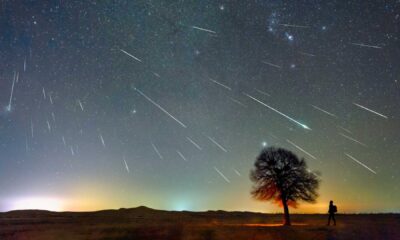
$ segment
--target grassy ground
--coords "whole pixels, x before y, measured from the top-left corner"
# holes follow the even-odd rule
[[[95,240],[118,239],[180,240],[178,239],[198,240],[202,239],[207,240],[227,239],[232,240],[252,239],[275,240],[313,240],[326,239],[330,240],[339,239],[400,239],[400,215],[394,214],[382,214],[370,215],[366,214],[354,215],[337,215],[337,227],[326,227],[327,215],[291,215],[294,226],[286,227],[280,225],[282,216],[278,214],[266,214],[235,212],[204,212],[200,213],[184,212],[170,212],[153,210],[142,208],[95,212],[91,213],[58,213],[39,211],[20,211],[5,213],[0,213],[0,240],[14,239],[18,240],[89,239]]]

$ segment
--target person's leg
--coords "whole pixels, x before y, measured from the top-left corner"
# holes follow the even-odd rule
[[[336,222],[334,214],[332,214],[332,219],[334,223],[334,226],[336,226]]]
[[[328,227],[330,225],[331,215],[330,213],[328,219],[328,225],[327,223]]]

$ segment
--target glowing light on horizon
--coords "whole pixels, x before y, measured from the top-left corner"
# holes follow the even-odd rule
[[[25,197],[27,198],[22,198],[14,199],[11,204],[10,202],[9,210],[24,210],[31,209],[38,210],[59,211],[63,211],[63,201],[59,199],[55,198],[39,197]]]

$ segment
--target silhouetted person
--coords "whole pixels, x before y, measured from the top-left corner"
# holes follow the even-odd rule
[[[333,206],[333,201],[331,200],[329,204],[329,208],[328,213],[329,213],[328,224],[327,224],[329,227],[331,219],[333,220],[334,226],[336,226],[335,213],[337,212],[337,208],[334,204]]]

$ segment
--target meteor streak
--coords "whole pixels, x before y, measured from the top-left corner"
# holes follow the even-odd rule
[[[15,77],[14,77],[11,89],[11,95],[10,93],[9,103],[7,107],[6,108],[7,111],[11,111],[12,100],[13,96],[15,81]]]
[[[297,124],[303,128],[309,130],[313,130],[310,128],[306,125],[301,123],[285,114],[277,110],[276,109],[269,106],[263,102],[245,93],[242,93],[246,96],[268,108],[283,116],[289,120]]]
[[[361,145],[365,147],[367,147],[367,145],[351,137],[344,134],[340,133],[340,135],[348,139]]]
[[[333,117],[337,118],[337,116],[336,115],[329,112],[314,105],[311,105],[312,107],[324,113]]]
[[[84,108],[81,101],[78,99],[78,103],[82,111],[84,111]]]
[[[224,88],[225,88],[231,91],[232,89],[229,87],[211,78],[208,79],[212,82],[213,82],[218,85],[223,87]]]
[[[228,183],[230,183],[229,179],[221,172],[220,172],[218,168],[214,167],[215,171]]]
[[[202,148],[195,142],[190,138],[188,137],[186,137],[187,140],[194,145],[197,149],[202,150]]]
[[[229,97],[230,100],[242,106],[243,107],[247,108],[247,105],[246,105],[239,101],[233,98]]]
[[[42,93],[45,100],[46,98],[46,92],[44,86],[42,89]]]
[[[212,138],[208,136],[206,137],[212,142],[219,148],[223,151],[226,152],[228,151],[221,145]]]
[[[156,146],[154,145],[156,144],[151,143],[152,146],[154,150],[161,160],[163,159],[163,157],[160,153]]]
[[[373,110],[359,104],[353,102],[353,104],[363,109],[375,114],[384,118],[387,119],[388,117],[384,115]]]
[[[180,151],[176,151],[181,158],[185,161],[188,162],[188,161],[185,157]]]
[[[369,45],[361,43],[352,43],[350,44],[362,47],[366,47],[371,48],[380,49],[383,47],[373,45]]]
[[[234,168],[235,169],[233,169],[235,173],[239,176],[241,176],[240,172]]]
[[[130,172],[129,167],[126,161],[125,156],[123,156],[124,166],[125,164],[125,169],[126,169],[129,174]]]
[[[298,149],[312,158],[316,160],[317,158],[308,152],[304,150],[304,149],[292,142],[290,140],[286,139],[286,141]]]
[[[119,50],[124,53],[130,57],[136,60],[137,61],[142,62],[142,60],[129,53],[122,49]]]
[[[303,28],[309,28],[309,26],[300,25],[288,24],[278,24],[285,27]]]
[[[253,89],[263,95],[270,96],[268,97],[272,96],[270,94],[255,88]]]
[[[182,127],[186,128],[188,127],[172,115],[158,104],[142,92],[139,89],[135,88],[136,91],[150,102],[166,114],[171,118],[181,125]]]
[[[104,139],[102,135],[100,134],[99,136],[102,144],[104,148],[105,147],[106,147]]]
[[[345,153],[345,155],[362,166],[371,172],[375,174],[377,174],[377,173],[366,165],[361,162],[349,154]]]
[[[313,54],[300,51],[299,52],[300,54],[311,57],[315,57],[316,55]]]
[[[265,61],[262,61],[262,63],[263,63],[270,66],[281,69],[282,67],[278,65]]]
[[[197,29],[198,30],[207,32],[211,33],[216,34],[216,32],[211,30],[199,27],[196,26],[192,26],[193,29]]]

